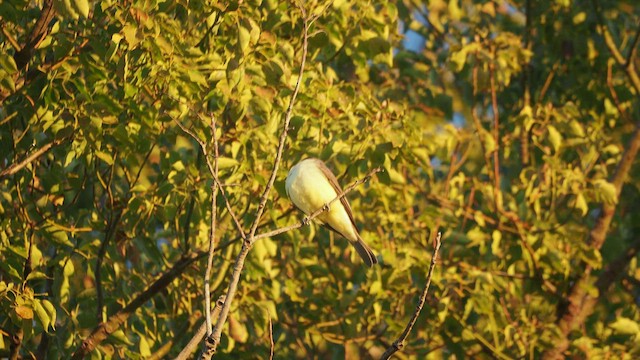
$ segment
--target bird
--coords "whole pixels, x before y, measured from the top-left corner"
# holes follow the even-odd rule
[[[296,207],[307,215],[309,215],[326,206],[342,192],[337,179],[324,162],[316,158],[307,158],[294,165],[290,170],[285,181],[286,194]],[[373,251],[363,240],[359,233],[353,217],[353,213],[347,199],[343,196],[340,200],[332,203],[328,208],[315,218],[329,228],[348,240],[354,247],[367,266],[371,267],[379,262]]]

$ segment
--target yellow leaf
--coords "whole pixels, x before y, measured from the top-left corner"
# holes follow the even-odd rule
[[[603,202],[607,204],[617,204],[617,191],[615,185],[614,185],[606,180],[602,179],[598,179],[593,182],[594,187],[596,191],[596,199]]]
[[[20,305],[15,308],[16,315],[17,314],[20,318],[25,319],[32,319],[34,315],[33,310],[31,308],[24,305]]]
[[[583,216],[587,215],[588,209],[588,205],[585,198],[582,194],[578,194],[577,193],[575,202],[575,206],[579,211],[580,209]]]
[[[614,323],[610,324],[610,327],[613,328],[616,333],[626,335],[634,335],[640,333],[640,327],[638,323],[631,319],[623,317],[619,317]]]
[[[551,143],[556,153],[559,150],[562,144],[562,136],[558,130],[553,126],[549,125],[547,129],[549,134],[549,140]]]

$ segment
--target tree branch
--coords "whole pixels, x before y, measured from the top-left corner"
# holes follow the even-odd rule
[[[12,175],[16,173],[25,167],[32,162],[46,153],[54,147],[59,145],[64,142],[67,138],[59,139],[46,144],[26,157],[25,159],[18,163],[15,163],[0,172],[0,178]]]
[[[207,331],[207,325],[206,321],[201,324],[196,333],[188,343],[174,360],[187,360],[193,353],[197,348],[200,343],[205,336]],[[212,318],[217,318],[224,303],[225,297],[224,295],[221,295],[216,302],[216,305],[209,315]]]
[[[622,67],[636,91],[636,95],[640,95],[640,77],[636,70],[633,62],[627,63],[627,59],[622,55],[617,46],[602,17],[602,13],[599,7],[599,4],[597,0],[591,0],[598,20],[598,27],[604,39],[606,45],[612,55],[618,64]],[[632,48],[629,54],[629,59],[631,59],[634,49]],[[637,39],[633,39],[635,44]]]
[[[210,278],[213,261],[213,257],[215,249],[216,221],[217,205],[217,200],[218,187],[216,182],[213,182],[211,189],[211,220],[209,238],[209,245],[207,265],[204,278],[206,330],[207,335],[211,335],[212,331],[212,324],[210,296]],[[215,118],[211,116],[211,126],[214,145],[214,159],[213,172],[211,175],[216,178],[218,177],[218,164],[219,152],[216,131],[216,125]],[[208,158],[207,153],[203,154]]]
[[[568,336],[571,331],[585,322],[586,318],[592,313],[598,298],[590,295],[589,290],[593,284],[591,273],[593,269],[590,265],[585,265],[583,273],[574,284],[566,300],[567,306],[559,314],[556,322],[563,337],[557,341],[554,347],[545,352],[543,358],[550,359],[563,359],[563,354],[568,348],[570,344]],[[640,148],[640,124],[638,124],[633,137],[630,141],[611,181],[616,188],[616,198],[619,198],[624,181],[627,177]],[[594,227],[589,235],[588,243],[595,249],[599,250],[605,242],[616,208],[615,204],[604,204]]]
[[[214,168],[214,166],[211,162],[208,153],[207,147],[204,141],[200,140],[197,135],[187,128],[180,122],[177,119],[173,118],[174,122],[181,128],[181,130],[193,138],[200,146],[205,158],[210,174],[212,174],[213,179],[225,201],[225,205],[228,212],[232,218],[235,224],[238,231],[243,239],[246,239],[246,235],[235,213],[232,208],[227,196]]]
[[[268,324],[269,328],[268,329],[270,348],[270,353],[269,360],[273,360],[274,356],[274,350],[275,346],[273,334],[273,327],[271,315],[269,312]]]
[[[629,67],[630,65],[633,61],[637,51],[637,47],[640,40],[640,21],[638,24],[638,29],[637,29],[626,59],[625,67]]]
[[[394,341],[392,345],[388,347],[381,357],[381,360],[389,359],[392,355],[402,349],[408,336],[416,322],[424,306],[430,285],[434,269],[437,262],[438,253],[441,246],[441,232],[438,233],[436,237],[435,244],[430,266],[428,271],[426,284],[419,299],[415,312],[403,332],[398,339]]]
[[[493,153],[494,190],[494,200],[496,211],[499,212],[502,210],[502,194],[500,188],[500,171],[499,154],[500,146],[499,123],[499,113],[495,81],[495,61],[493,60],[489,63],[490,83],[490,88],[493,112],[494,123],[493,124],[493,134],[495,145]],[[493,52],[495,59],[496,53],[495,48]]]
[[[14,54],[14,60],[18,69],[19,70],[23,69],[28,63],[33,55],[34,51],[37,47],[44,39],[48,34],[50,30],[49,25],[55,14],[54,4],[54,0],[45,0],[40,15],[28,37],[26,44],[19,51]]]
[[[141,293],[133,300],[123,308],[108,318],[106,322],[100,323],[75,351],[72,357],[73,360],[78,360],[83,359],[87,356],[103,341],[111,334],[117,330],[128,318],[133,313],[150,299],[168,286],[179,276],[184,272],[187,267],[206,256],[207,252],[194,252],[178,260],[172,268],[161,276],[151,285]]]
[[[263,193],[257,209],[255,218],[248,237],[243,243],[242,248],[235,261],[231,280],[228,288],[224,305],[212,334],[206,339],[205,350],[200,359],[210,359],[215,352],[220,341],[223,326],[226,322],[230,310],[231,304],[234,298],[247,255],[256,240],[255,233],[257,229],[265,207],[270,191],[274,184],[286,140],[289,125],[293,112],[294,104],[302,82],[308,49],[308,40],[309,20],[303,7],[299,5],[304,22],[303,27],[301,62],[297,81],[286,112],[284,122],[272,171],[271,176]]]

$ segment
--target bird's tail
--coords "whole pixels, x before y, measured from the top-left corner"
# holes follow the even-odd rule
[[[357,240],[350,243],[355,247],[355,248],[360,256],[363,260],[367,266],[371,267],[378,262],[377,258],[372,250],[362,239],[358,233],[357,235]]]

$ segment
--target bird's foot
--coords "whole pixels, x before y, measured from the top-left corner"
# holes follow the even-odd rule
[[[328,212],[330,209],[330,207],[328,203],[326,203],[322,208],[322,209],[324,212]]]
[[[310,220],[308,216],[304,216],[306,217],[303,217],[302,222],[302,224],[306,226],[307,225],[309,225]]]

